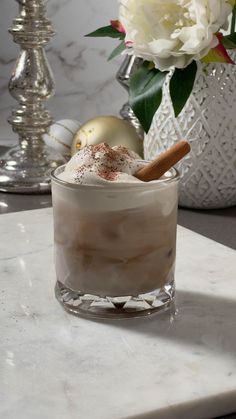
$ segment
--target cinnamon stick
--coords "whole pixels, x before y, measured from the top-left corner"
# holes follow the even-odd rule
[[[162,153],[154,160],[138,171],[135,175],[139,180],[147,182],[154,180],[158,180],[162,176],[172,167],[186,155],[190,152],[190,146],[188,142],[184,140],[182,140],[175,144],[166,151]]]

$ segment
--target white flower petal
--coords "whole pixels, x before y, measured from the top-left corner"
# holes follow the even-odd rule
[[[217,45],[218,41],[215,35],[226,23],[228,17],[232,10],[232,6],[228,5],[227,0],[120,0],[120,20],[126,31],[126,41],[132,41],[132,48],[129,49],[129,54],[133,54],[146,60],[153,61],[156,67],[162,71],[167,70],[173,67],[180,68],[184,68],[193,60],[198,60],[208,53],[210,49]]]

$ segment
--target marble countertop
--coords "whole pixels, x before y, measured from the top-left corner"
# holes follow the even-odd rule
[[[64,312],[54,297],[55,272],[53,267],[52,212],[51,208],[7,214],[0,217],[1,240],[0,244],[1,278],[0,326],[1,330],[0,353],[0,417],[24,419],[108,419],[112,418],[161,419],[207,419],[236,411],[236,264],[236,254],[234,250],[208,239],[182,227],[178,228],[178,250],[176,280],[177,284],[176,310],[143,319],[102,322],[96,322],[74,317]]]

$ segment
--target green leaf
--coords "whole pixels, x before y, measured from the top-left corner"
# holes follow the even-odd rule
[[[111,60],[122,53],[126,48],[125,42],[123,40],[112,52],[109,57],[108,60],[109,61]]]
[[[161,103],[162,99],[162,88],[167,72],[162,72],[154,68],[150,69],[149,62],[145,61],[142,65],[133,75],[130,80],[130,99],[129,97],[131,107],[146,133],[149,131],[152,121],[153,117]]]
[[[197,71],[197,65],[195,61],[194,61],[184,69],[175,69],[175,70],[170,82],[170,94],[174,110],[175,116],[176,117],[178,116],[184,107],[192,91],[194,84]]]
[[[236,4],[234,4],[232,14],[231,22],[231,26],[230,31],[231,35],[234,34],[235,30],[236,18]]]
[[[117,38],[121,40],[122,40],[125,38],[125,34],[116,30],[115,28],[110,25],[108,26],[102,27],[84,36],[87,37],[106,37]]]
[[[232,33],[234,34],[224,36],[221,38],[221,42],[226,49],[236,49],[236,33]]]

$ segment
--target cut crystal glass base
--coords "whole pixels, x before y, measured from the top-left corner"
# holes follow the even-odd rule
[[[131,296],[113,297],[102,297],[73,291],[66,287],[61,283],[58,280],[55,287],[55,294],[57,299],[65,310],[75,315],[93,318],[107,318],[116,319],[136,317],[146,316],[169,308],[174,300],[175,290],[175,286],[174,282],[165,286],[164,288],[155,290],[149,293],[139,295],[135,297]]]

